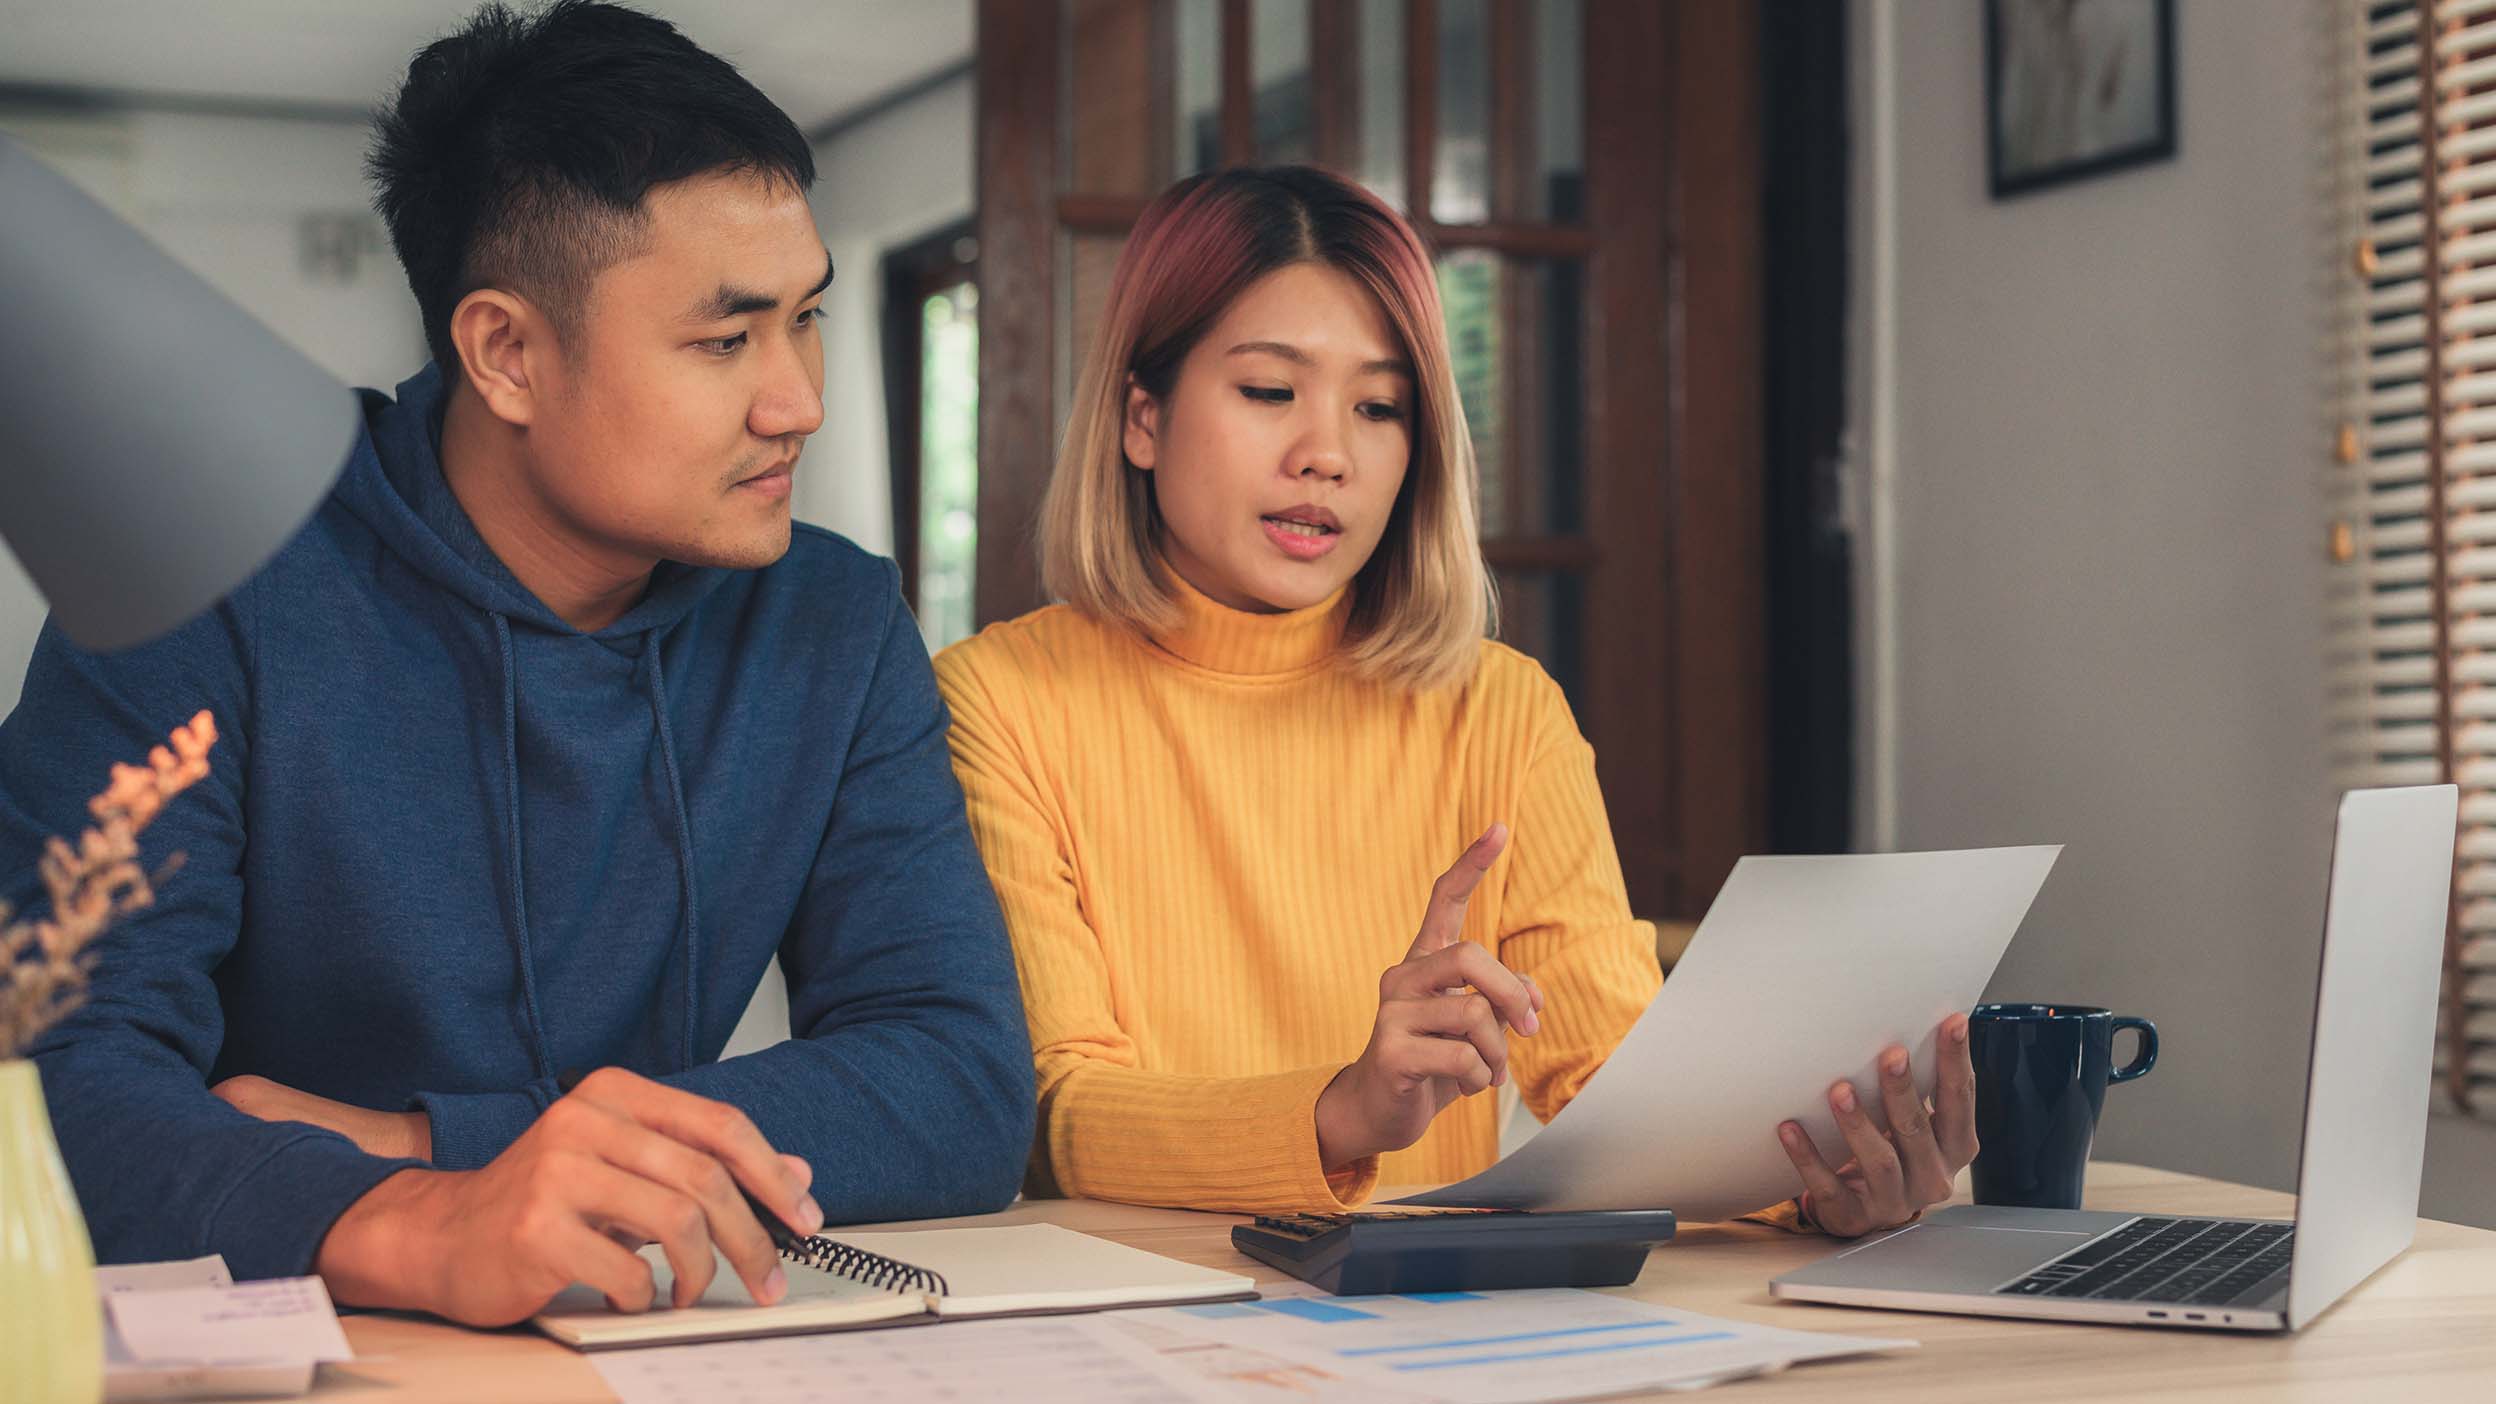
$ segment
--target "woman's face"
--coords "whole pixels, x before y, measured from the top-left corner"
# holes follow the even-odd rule
[[[1245,290],[1185,358],[1170,396],[1158,403],[1139,387],[1130,387],[1124,435],[1127,458],[1153,475],[1168,562],[1189,584],[1216,602],[1250,612],[1302,609],[1326,599],[1361,570],[1381,539],[1409,463],[1414,392],[1410,366],[1381,306],[1358,282],[1330,266],[1303,262],[1273,272]]]

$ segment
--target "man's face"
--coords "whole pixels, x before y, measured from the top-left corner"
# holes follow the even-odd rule
[[[817,323],[831,265],[802,192],[746,173],[715,173],[651,189],[641,249],[598,273],[526,434],[536,492],[592,550],[751,570],[777,561],[789,545],[791,471],[806,436],[820,426],[823,361]]]

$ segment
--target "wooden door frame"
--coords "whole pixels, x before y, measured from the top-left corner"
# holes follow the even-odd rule
[[[895,560],[901,574],[905,603],[918,610],[922,485],[922,401],[925,340],[920,321],[922,303],[933,294],[962,281],[977,281],[977,260],[965,264],[955,253],[961,241],[974,235],[974,225],[960,221],[891,251],[881,260],[882,304],[880,322]]]

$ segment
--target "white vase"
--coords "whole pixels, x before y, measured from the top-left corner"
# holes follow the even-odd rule
[[[91,1243],[57,1148],[38,1075],[31,1061],[0,1060],[0,1404],[90,1404],[102,1396],[102,1332]]]

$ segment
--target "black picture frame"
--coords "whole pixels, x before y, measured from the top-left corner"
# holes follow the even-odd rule
[[[2156,88],[2153,101],[2155,128],[2141,138],[2074,158],[2056,161],[2023,160],[2018,152],[2006,149],[2004,99],[2008,8],[2034,0],[1983,0],[1985,20],[1986,140],[1990,194],[1996,201],[2057,187],[2117,170],[2174,158],[2178,148],[2176,74],[2176,0],[2075,0],[2078,7],[2147,4],[2154,8],[2152,23],[2157,51],[2151,59],[2134,67],[2147,72]]]

